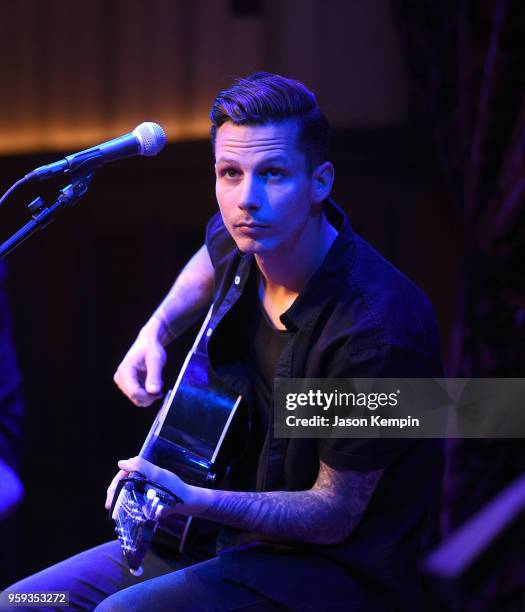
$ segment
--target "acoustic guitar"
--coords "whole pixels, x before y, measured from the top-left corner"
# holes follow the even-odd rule
[[[175,473],[187,483],[197,486],[212,487],[226,476],[229,466],[224,451],[224,443],[241,400],[241,395],[235,396],[214,377],[209,364],[205,343],[205,332],[211,313],[210,309],[193,345],[186,358],[173,389],[168,392],[142,447],[139,455],[152,463]],[[116,524],[116,531],[121,542],[123,555],[132,573],[139,576],[142,572],[141,563],[156,530],[160,529],[176,542],[181,553],[185,547],[195,523],[208,523],[175,513],[159,522],[162,507],[184,502],[158,484],[145,480],[140,474],[132,473],[129,478],[121,480],[115,494],[111,515]]]

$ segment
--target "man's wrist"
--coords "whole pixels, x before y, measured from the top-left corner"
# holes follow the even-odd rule
[[[191,485],[187,485],[186,494],[183,500],[185,506],[188,514],[194,516],[198,517],[204,514],[213,504],[216,497],[220,492],[215,490]]]
[[[163,314],[157,310],[140,331],[140,335],[153,338],[164,346],[166,346],[173,340],[174,336]]]

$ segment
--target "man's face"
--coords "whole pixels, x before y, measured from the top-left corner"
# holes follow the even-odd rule
[[[295,121],[289,120],[265,125],[247,126],[226,122],[217,131],[215,147],[216,165],[216,195],[225,225],[241,251],[246,253],[263,254],[271,252],[286,252],[293,249],[311,216],[313,178],[308,170],[304,155],[297,147],[299,127]]]

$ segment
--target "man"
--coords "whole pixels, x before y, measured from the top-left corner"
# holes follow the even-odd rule
[[[205,245],[194,255],[127,354],[114,377],[119,387],[136,405],[147,406],[160,397],[166,345],[205,312],[211,301],[214,305],[206,336],[211,367],[226,385],[244,397],[243,410],[250,424],[238,446],[246,448],[242,461],[232,477],[235,490],[214,490],[187,485],[176,475],[136,457],[118,462],[120,470],[108,489],[108,508],[119,479],[135,470],[165,486],[185,501],[176,510],[219,523],[218,555],[195,564],[196,558],[177,557],[155,546],[144,560],[142,577],[131,577],[122,562],[117,541],[92,549],[10,588],[16,590],[68,588],[79,606],[100,603],[98,610],[269,610],[273,609],[414,610],[418,607],[416,560],[422,528],[437,489],[441,468],[440,445],[417,440],[273,439],[273,377],[439,376],[441,372],[435,322],[430,305],[422,293],[352,231],[344,213],[329,199],[335,171],[328,157],[329,127],[312,93],[301,83],[267,73],[256,73],[218,95],[211,112],[217,195],[220,211],[208,224]]]

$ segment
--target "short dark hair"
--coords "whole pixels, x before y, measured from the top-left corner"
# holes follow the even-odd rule
[[[220,92],[214,102],[210,113],[212,146],[215,147],[217,129],[226,122],[230,121],[238,125],[262,125],[287,120],[297,120],[299,127],[298,147],[305,156],[309,171],[329,159],[330,133],[330,126],[318,105],[315,95],[301,82],[275,74],[264,72],[258,72],[237,80],[231,88]]]

